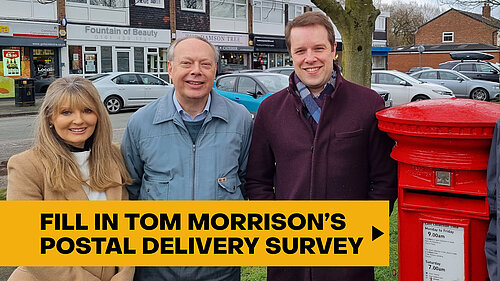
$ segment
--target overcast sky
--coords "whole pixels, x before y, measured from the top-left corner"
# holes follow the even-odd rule
[[[441,10],[442,13],[452,7],[450,5],[446,5],[441,3],[440,0],[400,0],[404,2],[424,3],[428,3],[434,5],[439,6]],[[481,7],[477,7],[473,9],[467,7],[463,7],[455,6],[453,8],[462,10],[469,11],[479,14],[483,13],[482,12],[482,8]],[[492,8],[492,10],[491,14],[498,19],[500,19],[500,7],[494,7],[496,8]],[[397,0],[381,0],[382,3],[391,3]]]

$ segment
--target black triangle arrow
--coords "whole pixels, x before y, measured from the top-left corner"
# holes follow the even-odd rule
[[[376,240],[378,238],[384,234],[383,232],[376,228],[377,227],[372,226],[372,241]]]

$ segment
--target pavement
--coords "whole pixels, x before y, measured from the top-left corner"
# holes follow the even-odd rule
[[[37,114],[43,100],[43,96],[36,96],[35,101],[35,106],[16,107],[14,98],[4,98],[0,99],[0,117],[7,117],[28,115],[32,115]],[[12,272],[16,267],[0,267],[0,281],[6,281]],[[0,164],[0,174],[2,174],[2,166],[5,166]],[[0,187],[5,185],[0,184]],[[1,179],[6,177],[0,177]]]
[[[17,107],[14,98],[0,98],[0,117],[7,117],[27,115],[33,115],[37,114],[40,107],[42,103],[44,96],[35,96],[35,106],[29,106]]]

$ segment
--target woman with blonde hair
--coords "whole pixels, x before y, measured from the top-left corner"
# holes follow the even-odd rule
[[[35,144],[33,148],[11,157],[8,163],[8,175],[7,200],[114,200],[129,199],[125,184],[130,184],[131,180],[118,147],[112,144],[112,133],[111,122],[97,91],[90,81],[78,76],[69,76],[55,80],[49,87],[39,112],[35,132]],[[10,277],[8,281],[27,280],[59,280],[84,281],[133,280],[134,267],[18,267]]]

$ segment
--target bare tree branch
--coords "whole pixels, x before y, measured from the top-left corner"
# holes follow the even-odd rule
[[[453,5],[457,5],[469,8],[476,8],[476,7],[484,5],[484,3],[486,3],[492,6],[500,6],[500,0],[440,0],[440,3],[444,4]]]
[[[379,6],[382,10],[390,12],[390,17],[388,20],[388,46],[414,45],[414,35],[418,27],[422,25],[426,22],[439,15],[441,12],[438,6],[428,4],[404,3],[400,1],[397,1],[390,4],[384,4]]]

